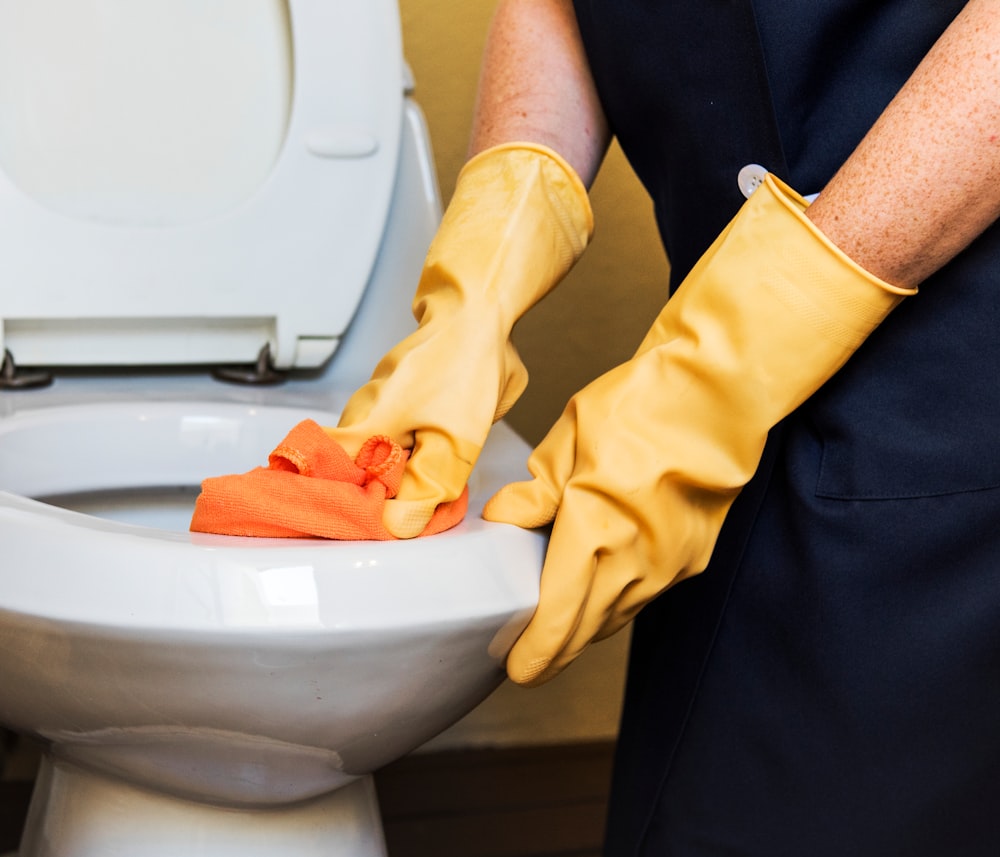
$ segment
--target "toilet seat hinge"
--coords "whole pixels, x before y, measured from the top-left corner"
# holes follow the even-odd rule
[[[270,344],[266,343],[260,351],[255,364],[251,366],[236,366],[218,367],[213,372],[213,377],[223,381],[251,385],[269,385],[281,383],[285,380],[286,374],[274,368],[271,359]]]
[[[10,350],[5,349],[2,364],[0,364],[0,389],[17,389],[38,388],[51,384],[53,377],[51,373],[43,371],[25,371],[17,368]]]

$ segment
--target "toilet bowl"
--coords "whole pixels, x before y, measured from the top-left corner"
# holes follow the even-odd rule
[[[470,511],[460,526],[434,537],[395,542],[245,539],[189,533],[187,527],[200,479],[256,467],[295,423],[307,417],[329,425],[387,348],[413,328],[408,306],[440,209],[424,121],[407,91],[395,3],[384,0],[332,5],[318,0],[240,0],[229,7],[241,22],[257,8],[266,27],[289,25],[272,43],[292,63],[287,106],[269,108],[261,122],[278,124],[272,162],[213,189],[211,171],[192,183],[212,197],[191,202],[160,198],[184,175],[132,195],[132,173],[108,176],[95,167],[67,194],[33,185],[33,172],[13,164],[3,136],[12,101],[0,86],[0,230],[6,269],[0,284],[0,344],[8,354],[0,406],[0,724],[39,739],[45,749],[19,857],[270,855],[385,857],[385,848],[370,772],[425,742],[469,711],[502,681],[504,656],[533,611],[545,543],[543,535],[481,520],[482,503],[503,483],[523,476],[528,446],[503,424],[496,426],[470,481]],[[271,369],[289,373],[278,386],[234,386],[211,375],[211,367],[236,363],[269,382]],[[67,64],[109,61],[103,52],[84,49]],[[19,25],[11,6],[0,7],[0,33]],[[197,21],[204,4],[166,2]],[[18,386],[41,370],[51,383],[39,389]]]
[[[470,484],[470,516],[452,532],[412,542],[373,543],[243,539],[186,533],[199,475],[213,465],[243,471],[263,459],[277,433],[306,415],[334,421],[336,416],[282,406],[180,400],[55,406],[22,411],[0,420],[0,530],[5,548],[0,606],[0,722],[41,739],[48,747],[21,854],[383,854],[376,803],[365,775],[435,736],[486,697],[501,681],[504,655],[533,609],[542,550],[538,535],[481,521],[480,506],[524,462],[522,444],[502,425],[492,437]]]

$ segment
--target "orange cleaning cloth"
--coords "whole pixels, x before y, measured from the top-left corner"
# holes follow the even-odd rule
[[[281,444],[270,454],[268,467],[259,467],[247,473],[204,479],[189,529],[195,532],[242,536],[295,538],[314,537],[331,539],[388,540],[396,538],[382,525],[383,504],[397,493],[409,453],[388,437],[374,436],[365,443],[354,461],[316,422],[307,419],[294,427]],[[467,488],[456,501],[439,505],[421,536],[439,533],[458,524],[466,514]]]

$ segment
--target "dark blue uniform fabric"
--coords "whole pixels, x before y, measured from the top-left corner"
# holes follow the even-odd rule
[[[1000,229],[992,228],[898,308],[833,380],[773,433],[760,470],[732,509],[708,570],[650,604],[636,621],[606,845],[608,857],[847,857],[996,857],[1000,852],[1000,303]],[[652,198],[676,285],[742,204],[735,176],[744,163],[762,163],[803,193],[820,191],[964,4],[958,0],[659,0],[575,0],[581,32],[611,127]]]

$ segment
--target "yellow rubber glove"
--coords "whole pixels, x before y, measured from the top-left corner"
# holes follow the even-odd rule
[[[562,279],[585,249],[594,227],[586,189],[573,169],[551,149],[533,144],[507,144],[481,152],[461,171],[455,192],[429,250],[412,307],[420,327],[390,351],[377,366],[370,381],[354,394],[343,412],[338,427],[325,429],[353,457],[371,435],[388,435],[412,451],[397,498],[387,502],[382,522],[396,537],[409,538],[421,533],[437,505],[460,496],[493,422],[503,417],[527,385],[527,373],[509,337],[516,320]]]
[[[634,357],[581,390],[528,461],[533,480],[506,486],[487,503],[486,518],[532,528],[554,521],[536,613],[508,656],[507,673],[518,684],[540,684],[557,674],[592,642],[621,629],[645,604],[671,585],[705,569],[729,506],[757,469],[768,431],[834,374],[908,291],[880,281],[847,258],[804,216],[806,201],[769,175],[666,304]]]

